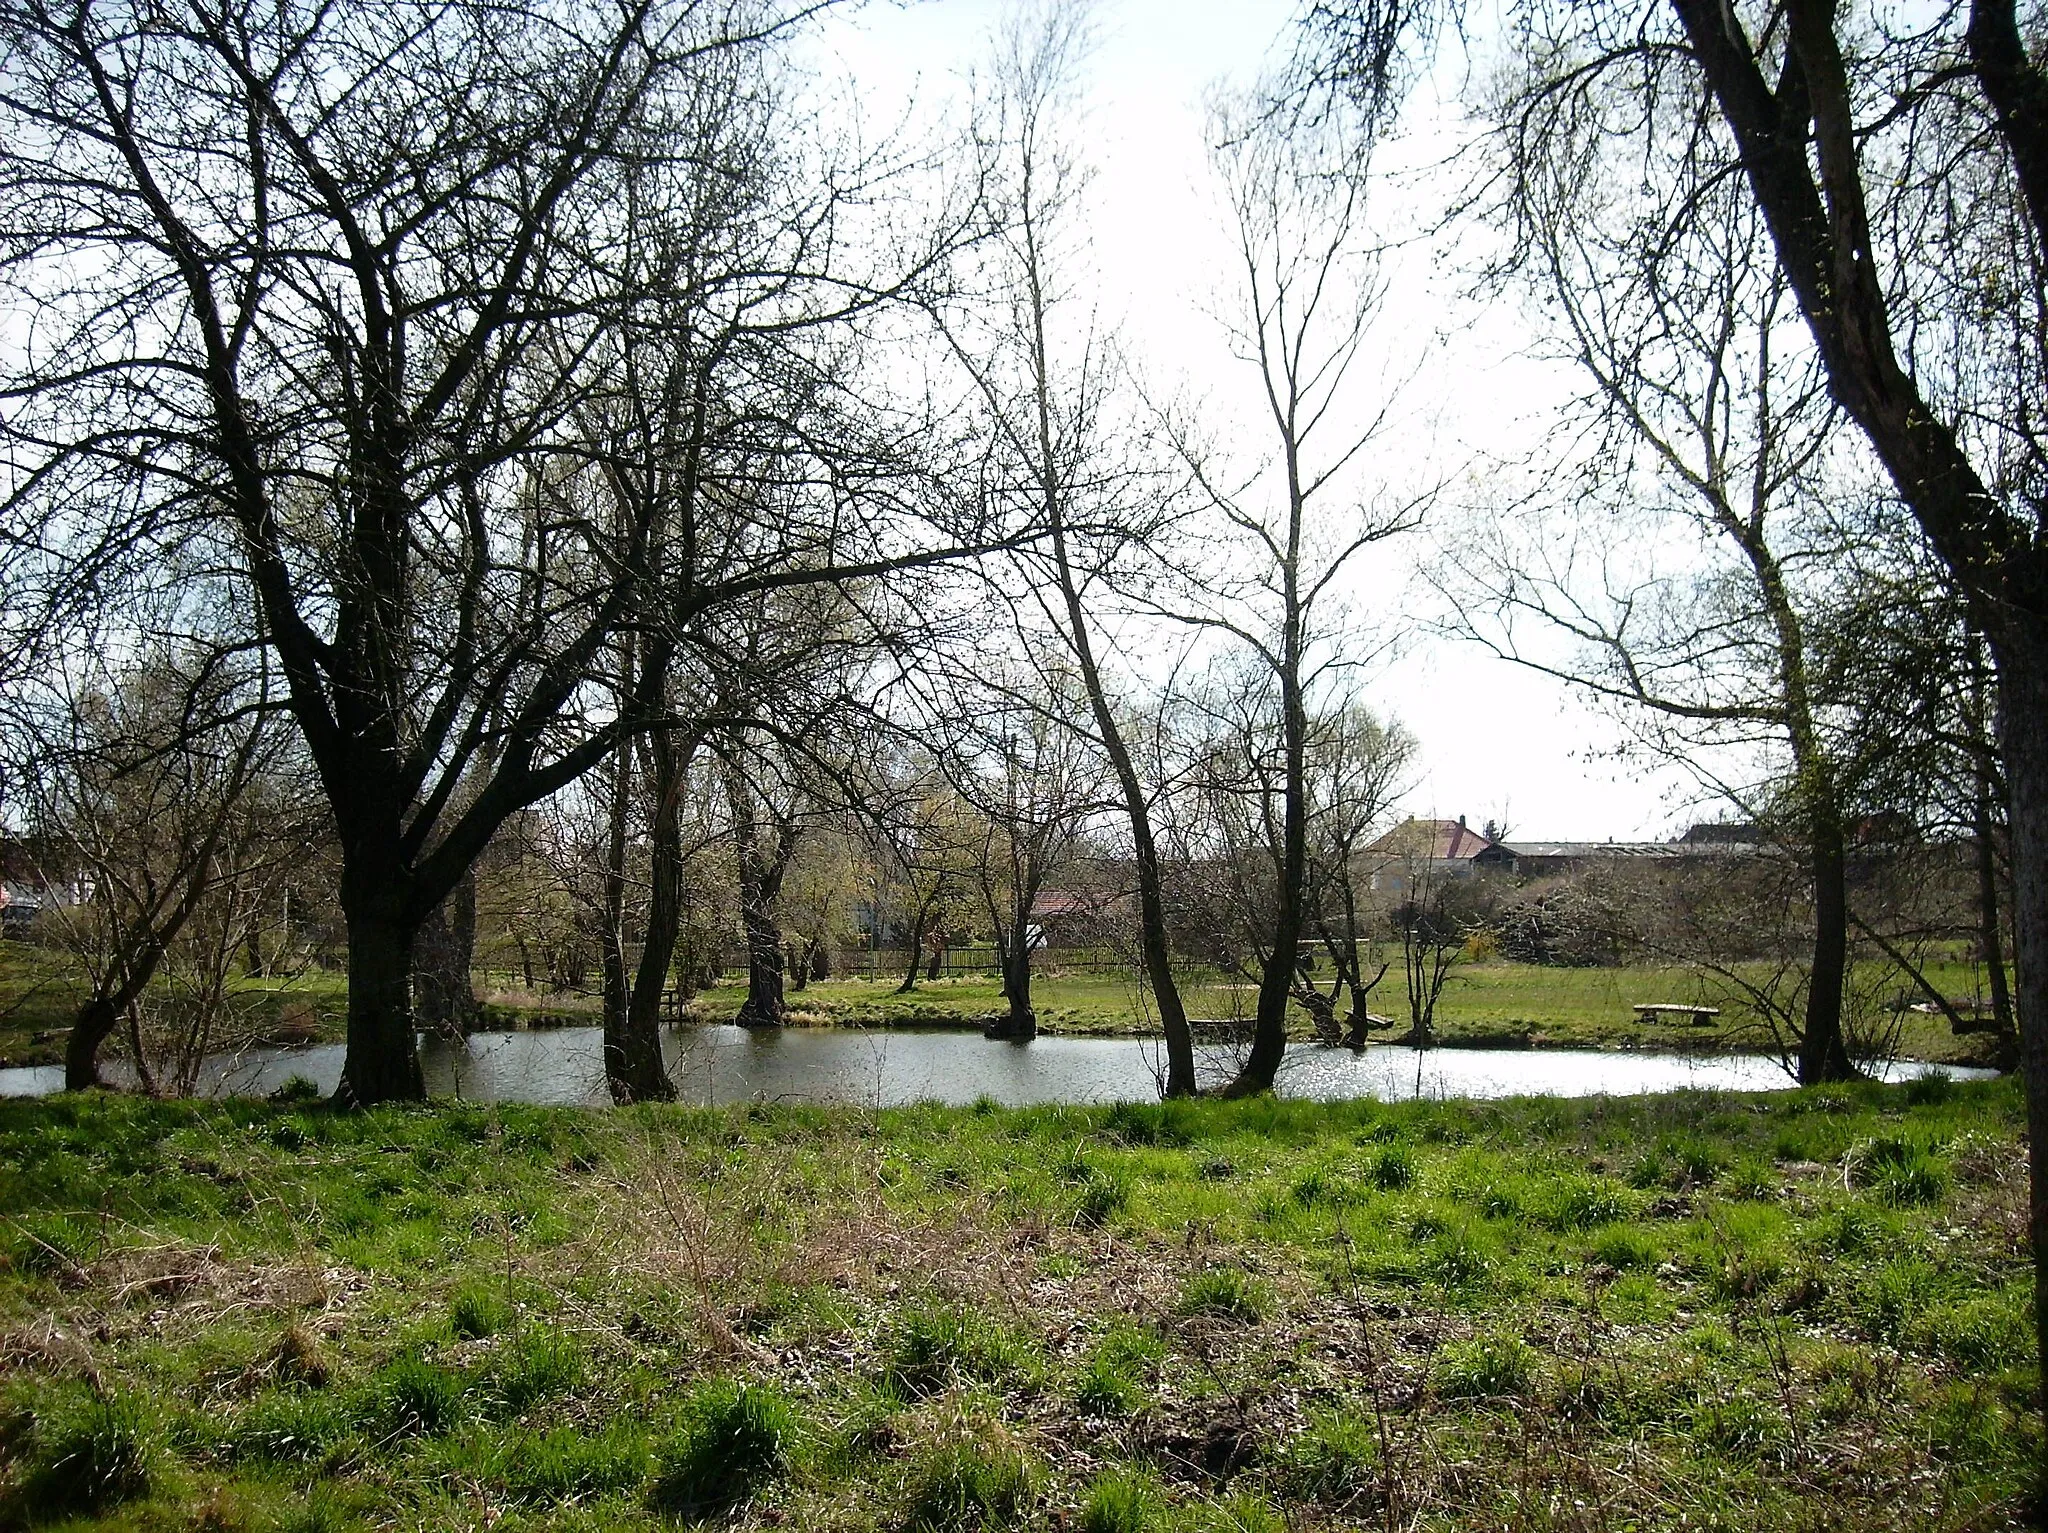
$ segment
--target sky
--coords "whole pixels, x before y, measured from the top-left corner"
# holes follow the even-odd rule
[[[1116,327],[1153,389],[1203,399],[1251,433],[1236,408],[1249,371],[1230,357],[1216,314],[1228,307],[1232,248],[1204,151],[1205,97],[1219,86],[1248,84],[1274,52],[1295,7],[1263,0],[1099,0],[1093,15],[1099,39],[1085,81],[1081,141],[1094,169],[1088,219],[1101,322]],[[1617,758],[1621,727],[1565,685],[1425,629],[1433,598],[1413,577],[1418,561],[1455,555],[1456,515],[1445,508],[1420,530],[1374,548],[1349,600],[1402,639],[1395,654],[1365,682],[1364,701],[1405,724],[1421,746],[1406,809],[1420,816],[1505,821],[1513,839],[1645,839],[1666,837],[1709,815],[1677,771]],[[1414,250],[1394,266],[1383,332],[1391,370],[1404,381],[1400,427],[1375,447],[1387,478],[1451,469],[1464,516],[1485,508],[1484,460],[1537,445],[1575,384],[1511,303],[1481,307],[1469,295],[1457,250],[1444,244]],[[833,15],[811,41],[820,73],[850,79],[871,121],[889,122],[904,103],[958,100],[1008,8],[1003,0],[926,0],[912,4],[873,3]],[[1456,81],[1428,84],[1414,97],[1399,154],[1410,165],[1432,165],[1456,138]],[[1382,209],[1389,222],[1410,221],[1446,189],[1421,176]],[[1465,229],[1451,243],[1482,237]]]

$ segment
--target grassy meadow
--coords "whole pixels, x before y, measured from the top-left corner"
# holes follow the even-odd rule
[[[761,1528],[887,1530],[1755,1529],[2016,1527],[2039,1445],[2017,1089],[1936,1078],[1904,1087],[1481,1103],[1204,1102],[1100,1108],[569,1110],[453,1105],[342,1116],[310,1102],[161,1103],[113,1096],[0,1102],[0,1526],[168,1530]]]

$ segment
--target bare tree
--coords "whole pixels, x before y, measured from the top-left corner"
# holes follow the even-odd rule
[[[1109,763],[1129,829],[1139,914],[1137,951],[1157,1008],[1166,1047],[1165,1096],[1187,1096],[1196,1090],[1192,1035],[1173,967],[1153,809],[1157,785],[1146,783],[1113,697],[1112,653],[1097,605],[1113,592],[1129,561],[1158,531],[1171,508],[1139,444],[1112,416],[1123,373],[1111,339],[1073,313],[1086,302],[1080,254],[1089,171],[1077,148],[1077,81],[1094,44],[1091,13],[1085,0],[1042,0],[1019,10],[997,39],[990,117],[981,130],[994,226],[974,277],[945,313],[945,329],[983,402],[994,446],[996,491],[1028,503],[1047,536],[1024,564],[1033,624],[1051,630],[1067,652],[1086,705],[1064,723],[1087,732]]]
[[[1033,957],[1043,937],[1036,913],[1039,894],[1068,859],[1087,820],[1102,808],[1104,784],[1094,742],[1067,723],[1081,703],[1079,679],[1042,656],[1008,685],[985,663],[978,684],[962,679],[967,701],[960,710],[961,723],[938,757],[952,787],[979,822],[980,836],[972,860],[974,881],[998,954],[1007,1014],[987,1029],[989,1037],[1024,1043],[1038,1035],[1032,996]]]
[[[1383,399],[1362,410],[1354,369],[1371,357],[1371,326],[1386,289],[1368,225],[1368,185],[1335,135],[1287,136],[1251,108],[1219,108],[1215,157],[1237,237],[1239,308],[1229,330],[1234,353],[1252,368],[1274,454],[1258,471],[1233,481],[1225,463],[1185,431],[1177,438],[1180,452],[1230,552],[1217,562],[1238,575],[1211,579],[1203,595],[1174,613],[1181,621],[1236,642],[1271,679],[1275,704],[1279,858],[1251,1047],[1229,1095],[1270,1089],[1283,1054],[1299,944],[1308,928],[1310,719],[1320,693],[1364,657],[1338,639],[1342,580],[1360,552],[1414,524],[1422,498],[1379,502],[1355,492],[1359,462],[1390,417],[1391,402]]]
[[[1776,264],[1807,326],[1831,395],[1861,431],[1926,538],[1969,601],[1996,663],[2000,736],[2012,845],[2021,1068],[2027,1093],[2037,1330],[2048,1367],[2048,728],[2048,498],[2048,457],[2039,428],[2048,352],[2048,72],[2013,0],[1973,0],[1921,17],[1806,0],[1740,6],[1720,0],[1559,4],[1530,0],[1515,11],[1516,48],[1527,62],[1513,136],[1516,162],[1536,164],[1567,140],[1626,156],[1667,186],[1670,221],[1681,224],[1699,190],[1739,177],[1767,226]],[[1457,7],[1405,0],[1334,0],[1311,11],[1303,49],[1322,100],[1345,99],[1353,81],[1387,77],[1368,65],[1426,42],[1428,25]],[[1668,98],[1687,103],[1695,126],[1674,160],[1643,152],[1660,114],[1643,106]]]
[[[1634,171],[1599,174],[1582,155],[1544,164],[1504,163],[1533,283],[1594,389],[1580,405],[1588,429],[1562,434],[1585,454],[1523,507],[1525,526],[1489,508],[1482,528],[1445,554],[1437,581],[1456,614],[1452,629],[1521,664],[1559,676],[1617,705],[1644,748],[1684,766],[1746,819],[1767,825],[1806,870],[1811,936],[1796,1012],[1784,1015],[1797,1079],[1808,1084],[1854,1076],[1843,1027],[1851,927],[1846,823],[1865,774],[1859,756],[1869,737],[1838,703],[1855,692],[1856,648],[1828,642],[1829,628],[1859,629],[1859,608],[1888,594],[1849,578],[1865,528],[1838,508],[1872,503],[1853,443],[1843,443],[1815,356],[1770,259],[1763,221],[1735,186],[1702,189],[1685,224],[1651,245],[1639,233],[1649,213],[1629,206]]]
[[[141,1021],[174,947],[212,906],[233,905],[228,915],[213,911],[212,993],[186,1009],[184,1061],[167,1084],[189,1083],[224,1007],[224,984],[252,919],[246,903],[262,901],[278,873],[302,855],[310,835],[284,792],[259,792],[255,785],[287,768],[288,751],[259,676],[202,651],[197,667],[170,653],[112,674],[97,666],[88,678],[46,673],[32,695],[14,690],[6,720],[16,812],[25,816],[31,840],[56,865],[44,870],[53,886],[80,884],[83,898],[56,913],[66,944],[86,970],[89,987],[66,1040],[65,1085],[72,1091],[101,1084],[100,1049],[125,1025],[141,1083],[156,1088]]]

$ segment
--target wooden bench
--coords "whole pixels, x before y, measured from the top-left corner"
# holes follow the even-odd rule
[[[1688,1018],[1692,1026],[1710,1026],[1720,1014],[1720,1008],[1686,1003],[1635,1003],[1631,1008],[1642,1021],[1667,1016],[1682,1016]]]

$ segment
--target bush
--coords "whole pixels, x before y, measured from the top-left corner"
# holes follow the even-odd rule
[[[415,1356],[406,1356],[386,1366],[377,1377],[374,1394],[375,1420],[382,1433],[391,1437],[436,1436],[445,1433],[458,1423],[464,1411],[464,1389],[461,1377]]]
[[[573,1389],[581,1382],[585,1371],[583,1352],[576,1339],[558,1332],[534,1330],[522,1333],[494,1360],[489,1380],[490,1391],[501,1408],[515,1415],[544,1400]]]
[[[1094,1478],[1081,1507],[1079,1523],[1082,1533],[1143,1533],[1154,1524],[1156,1514],[1161,1510],[1161,1502],[1153,1483],[1144,1476],[1124,1471],[1111,1471]]]
[[[1506,1336],[1484,1336],[1447,1346],[1442,1353],[1442,1370],[1439,1376],[1439,1392],[1448,1399],[1470,1399],[1519,1396],[1527,1389],[1534,1373],[1535,1357],[1531,1349],[1518,1339]]]
[[[237,1456],[276,1462],[310,1461],[320,1458],[350,1434],[354,1425],[344,1405],[329,1395],[309,1394],[301,1390],[282,1390],[259,1395],[234,1418],[225,1434],[228,1447]]]
[[[1408,1146],[1396,1143],[1388,1145],[1381,1149],[1371,1163],[1370,1176],[1373,1183],[1380,1191],[1396,1191],[1408,1189],[1416,1181],[1417,1167],[1414,1153]]]
[[[643,1436],[628,1426],[615,1421],[594,1434],[580,1427],[559,1426],[542,1433],[517,1436],[504,1443],[493,1458],[492,1474],[511,1499],[549,1503],[581,1495],[599,1495],[636,1488],[647,1478],[652,1457]]]
[[[122,1397],[100,1396],[75,1410],[36,1422],[20,1494],[24,1510],[36,1518],[98,1511],[147,1494],[155,1481],[160,1448],[152,1424],[135,1402]]]
[[[1345,1505],[1371,1488],[1378,1473],[1379,1445],[1371,1423],[1343,1412],[1322,1412],[1312,1419],[1307,1431],[1291,1445],[1285,1459],[1284,1476],[1291,1488],[1299,1495],[1336,1506]]]
[[[471,1285],[459,1289],[450,1300],[449,1311],[451,1329],[457,1337],[465,1339],[480,1339],[494,1334],[503,1329],[512,1319],[512,1311],[504,1299],[488,1288]]]
[[[648,1499],[660,1510],[683,1515],[702,1515],[727,1510],[749,1499],[757,1490],[787,1469],[794,1443],[796,1416],[786,1398],[769,1387],[720,1382],[701,1387],[685,1406],[678,1431],[660,1448]]]
[[[1098,1415],[1128,1415],[1143,1405],[1147,1392],[1142,1373],[1164,1350],[1156,1337],[1131,1325],[1120,1325],[1112,1329],[1093,1349],[1076,1386],[1076,1401],[1083,1409]]]
[[[1006,1526],[1022,1518],[1030,1501],[1030,1472],[1022,1453],[1005,1440],[964,1439],[927,1449],[911,1466],[906,1501],[906,1523],[915,1533],[948,1533],[960,1527]]]
[[[1021,1368],[1025,1348],[997,1324],[977,1314],[952,1306],[910,1308],[898,1318],[884,1381],[902,1392],[915,1396],[934,1393],[965,1378],[991,1383]]]
[[[1183,1316],[1213,1316],[1247,1322],[1260,1320],[1269,1312],[1271,1297],[1266,1288],[1238,1267],[1216,1267],[1194,1274],[1184,1284],[1178,1308]]]

